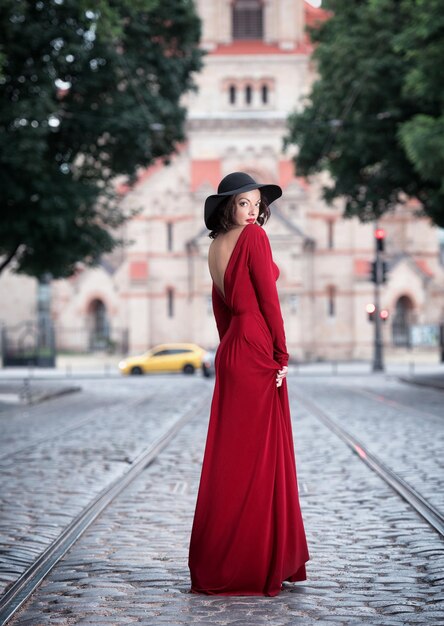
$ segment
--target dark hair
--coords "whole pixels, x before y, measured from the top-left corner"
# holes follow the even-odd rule
[[[214,214],[212,227],[208,237],[214,239],[222,232],[227,232],[235,226],[234,216],[235,210],[235,201],[236,195],[230,196],[220,204]],[[261,197],[257,222],[261,226],[266,223],[270,216],[270,209],[265,197],[262,193]]]

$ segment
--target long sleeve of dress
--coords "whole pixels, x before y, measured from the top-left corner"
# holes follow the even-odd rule
[[[284,326],[276,284],[271,248],[266,232],[258,225],[246,226],[249,235],[248,264],[251,278],[257,297],[259,306],[272,337],[274,349],[274,359],[282,366],[287,366],[289,357],[286,345]]]
[[[230,324],[231,318],[231,313],[229,307],[225,303],[222,298],[213,284],[212,293],[212,300],[213,310],[218,331],[220,340],[222,340]]]

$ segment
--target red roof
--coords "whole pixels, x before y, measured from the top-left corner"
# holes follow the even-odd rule
[[[130,191],[134,187],[143,182],[149,178],[155,173],[160,170],[164,167],[164,163],[161,159],[157,159],[154,164],[140,171],[137,176],[137,179],[133,186],[126,184],[127,183],[118,185],[117,190],[118,194],[124,195]]]
[[[325,21],[331,17],[332,13],[321,8],[317,8],[313,6],[308,2],[304,2],[305,23],[307,27],[312,27],[316,25]]]
[[[153,175],[167,166],[164,161],[159,157],[154,163],[146,168],[140,170],[137,175],[137,179],[133,185],[131,185],[124,183],[117,185],[117,193],[124,195],[148,179]],[[184,149],[186,144],[182,143],[183,144],[177,144],[176,148],[176,152],[169,157],[172,161],[176,155],[181,153]]]
[[[294,47],[290,49],[281,48],[277,43],[267,43],[262,40],[235,40],[227,44],[220,44],[208,54],[215,55],[265,55],[278,54],[282,55],[309,54],[312,52],[312,45],[307,33],[301,42],[296,42]],[[309,2],[304,2],[304,14],[306,26],[311,27],[323,22],[330,18],[332,13],[321,8],[313,7]]]
[[[267,43],[261,40],[236,40],[228,44],[220,44],[212,51],[208,54],[215,55],[263,55],[278,54],[282,55],[295,54],[306,54],[312,51],[307,42],[300,43],[291,49],[282,49],[276,44]]]

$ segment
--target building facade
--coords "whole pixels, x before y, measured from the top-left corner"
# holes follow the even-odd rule
[[[374,254],[373,225],[343,219],[341,203],[328,208],[321,198],[322,176],[307,180],[295,175],[291,152],[282,149],[288,114],[299,106],[315,75],[310,59],[312,50],[304,28],[316,19],[325,19],[323,12],[300,0],[198,0],[196,4],[203,23],[202,46],[207,52],[203,71],[195,78],[199,91],[187,96],[188,120],[187,142],[179,148],[168,167],[159,163],[141,173],[135,187],[121,189],[123,205],[141,211],[122,228],[129,245],[106,258],[98,268],[81,270],[69,280],[54,281],[52,288],[52,310],[60,349],[100,349],[110,344],[133,353],[167,341],[192,341],[207,347],[216,347],[218,339],[211,308],[211,284],[207,266],[208,233],[203,224],[203,206],[206,196],[214,192],[221,178],[231,171],[246,171],[259,181],[277,183],[284,189],[283,197],[272,206],[272,216],[266,226],[276,261],[281,271],[278,286],[285,322],[289,350],[293,358],[302,360],[325,359],[370,358],[374,332],[365,307],[374,299],[369,267]],[[388,282],[382,287],[382,304],[390,313],[383,330],[385,344],[404,346],[410,341],[410,325],[436,325],[444,320],[444,274],[439,252],[438,232],[426,219],[417,217],[418,206],[411,200],[380,222],[387,234]],[[29,314],[34,286],[27,284],[27,300],[20,309]],[[29,279],[7,277],[0,279],[0,292],[3,284]]]

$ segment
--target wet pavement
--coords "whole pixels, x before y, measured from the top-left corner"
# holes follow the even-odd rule
[[[53,440],[51,446],[40,444],[21,452],[0,468],[0,476],[7,476],[1,490],[16,480],[9,489],[20,495],[15,516],[2,517],[2,535],[6,528],[6,542],[18,548],[38,535],[35,524],[46,525],[62,509],[79,508],[125,463],[124,455],[129,458],[186,407],[195,407],[195,415],[153,463],[124,491],[79,540],[10,623],[16,625],[82,625],[159,624],[244,625],[372,624],[379,626],[444,623],[444,544],[439,535],[298,400],[299,396],[313,400],[343,426],[352,431],[374,453],[430,497],[443,493],[442,450],[444,419],[440,411],[444,395],[437,391],[413,388],[382,376],[340,379],[331,377],[303,379],[291,376],[289,384],[301,503],[311,557],[307,582],[288,585],[277,598],[209,597],[190,594],[187,561],[188,545],[208,420],[208,401],[202,402],[213,383],[200,377],[187,378],[162,376],[117,384],[116,380],[99,390],[88,387],[79,395],[57,400],[33,408],[29,417],[16,413],[7,424],[9,446],[20,446],[27,431],[30,443],[56,427],[68,429],[73,420],[87,419],[87,424]],[[35,511],[38,498],[32,499],[32,485],[41,484],[40,498],[45,495],[51,508]],[[90,406],[91,419],[82,413]],[[33,433],[25,430],[33,422]]]

